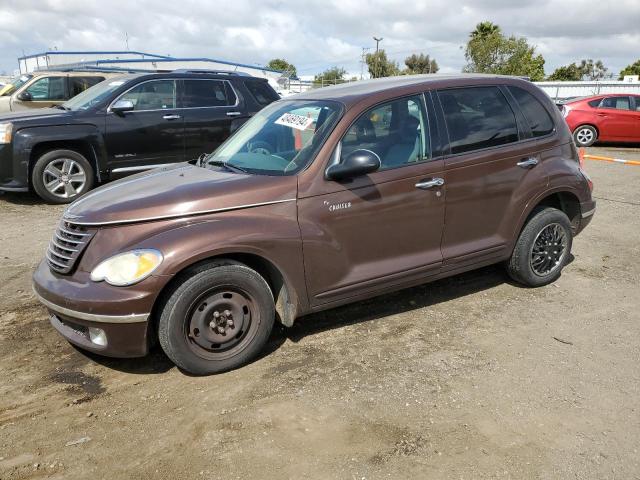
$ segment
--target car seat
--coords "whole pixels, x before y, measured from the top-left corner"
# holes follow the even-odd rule
[[[383,157],[382,166],[386,168],[398,166],[417,161],[420,153],[420,121],[413,116],[409,116],[404,119],[403,126],[399,132],[399,141],[391,146]]]

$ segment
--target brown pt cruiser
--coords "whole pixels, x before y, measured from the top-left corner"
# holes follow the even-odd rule
[[[227,370],[249,362],[262,349],[276,320],[289,327],[299,316],[504,261],[510,276],[531,288],[555,281],[569,258],[573,238],[590,222],[595,210],[591,181],[581,168],[570,131],[552,101],[529,81],[509,77],[470,75],[429,75],[389,78],[315,90],[273,103],[255,116],[215,152],[195,165],[187,164],[158,169],[102,187],[69,205],[34,276],[34,292],[51,313],[51,324],[73,344],[90,351],[117,357],[144,356],[156,338],[168,356],[182,369],[199,375]]]

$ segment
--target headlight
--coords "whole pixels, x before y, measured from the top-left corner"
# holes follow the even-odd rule
[[[163,255],[159,251],[151,249],[140,249],[118,254],[100,263],[91,273],[91,280],[98,282],[103,280],[112,285],[117,286],[127,286],[138,282],[149,276],[163,261]]]
[[[12,123],[0,123],[0,144],[7,144],[11,142],[12,134]]]

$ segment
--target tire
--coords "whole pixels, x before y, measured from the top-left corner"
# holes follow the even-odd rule
[[[78,198],[90,190],[94,186],[95,173],[93,168],[88,160],[78,152],[70,150],[52,150],[40,156],[33,167],[31,178],[33,188],[38,195],[48,203],[57,204],[64,204],[69,203]]]
[[[590,125],[581,125],[574,130],[573,135],[575,143],[579,147],[588,147],[592,145],[597,141],[598,135],[596,128]]]
[[[566,214],[558,209],[548,207],[536,209],[520,233],[513,252],[507,264],[507,271],[513,280],[530,287],[536,287],[548,284],[560,277],[563,268],[569,259],[573,237],[570,222]]]
[[[169,293],[161,307],[158,328],[159,343],[166,354],[180,369],[196,375],[204,375],[223,372],[240,367],[255,358],[267,342],[275,320],[275,308],[273,295],[265,279],[246,265],[234,262],[224,262],[203,265],[189,272],[173,291]]]

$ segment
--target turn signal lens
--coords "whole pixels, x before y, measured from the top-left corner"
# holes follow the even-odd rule
[[[0,123],[0,144],[7,144],[11,142],[12,136],[12,123]]]
[[[98,282],[103,280],[112,285],[117,286],[127,286],[139,282],[150,275],[161,263],[163,259],[161,252],[151,249],[141,249],[122,253],[114,256],[100,263],[91,273],[91,280]]]

